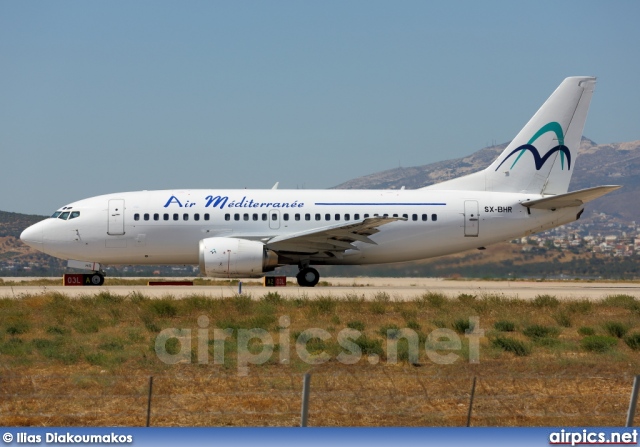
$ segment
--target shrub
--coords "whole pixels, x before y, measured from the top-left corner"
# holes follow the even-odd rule
[[[365,325],[363,322],[359,321],[352,321],[347,323],[347,327],[353,329],[357,330],[361,332],[365,330]]]
[[[150,307],[153,312],[160,317],[165,317],[170,318],[175,317],[178,313],[178,309],[174,303],[167,299],[161,299],[159,300],[154,300],[150,301]]]
[[[369,304],[370,311],[374,314],[383,315],[386,311],[386,305],[384,302],[374,301]]]
[[[546,294],[544,295],[537,295],[535,299],[534,299],[532,303],[535,307],[542,308],[546,307],[551,308],[557,308],[560,303],[556,297],[551,295]]]
[[[380,335],[381,335],[386,338],[391,339],[397,339],[400,335],[400,329],[397,325],[393,324],[388,324],[390,325],[383,325],[379,330]]]
[[[532,325],[527,327],[523,330],[523,334],[528,337],[532,339],[539,339],[547,337],[554,337],[558,335],[559,331],[557,328],[540,325]]]
[[[511,352],[518,356],[525,356],[529,355],[531,351],[529,346],[522,342],[516,339],[508,337],[496,337],[492,342],[492,346],[499,348],[507,352]]]
[[[466,333],[464,332],[472,328],[469,319],[460,318],[458,319],[457,319],[453,322],[452,326],[455,331],[459,333]]]
[[[591,312],[593,305],[590,301],[585,299],[585,300],[574,301],[567,304],[567,310],[572,313],[588,314]]]
[[[67,328],[62,328],[58,326],[51,326],[47,328],[46,332],[50,334],[63,335],[70,333],[70,330],[66,329]]]
[[[362,353],[366,355],[370,355],[374,354],[383,357],[384,353],[381,340],[374,340],[363,335],[354,340],[354,343],[358,345],[362,351]]]
[[[628,326],[618,322],[606,322],[603,326],[608,334],[614,337],[620,338],[624,337],[628,330]]]
[[[572,322],[570,317],[567,313],[563,312],[557,312],[553,317],[555,320],[560,326],[568,328],[571,327]]]
[[[418,331],[421,329],[421,325],[415,321],[413,320],[409,321],[408,320],[406,324],[407,328],[417,331]]]
[[[501,320],[494,323],[494,327],[497,331],[506,332],[514,332],[515,330],[515,323],[505,320]]]
[[[335,308],[336,304],[335,300],[330,296],[320,296],[312,302],[315,309],[320,313],[327,314],[332,313]]]
[[[640,350],[640,333],[634,333],[629,335],[624,338],[625,343],[632,349],[635,350]]]
[[[632,296],[624,294],[620,294],[616,295],[610,295],[605,298],[602,302],[605,306],[618,307],[633,310],[638,310],[640,303]]]
[[[374,295],[373,299],[377,302],[386,303],[390,302],[391,299],[388,293],[384,292],[378,292]]]
[[[29,323],[22,319],[16,319],[12,321],[9,321],[9,325],[7,327],[6,332],[11,335],[16,335],[23,334],[29,331],[30,327]]]
[[[595,329],[594,329],[590,327],[583,326],[578,329],[578,332],[580,335],[587,336],[595,335]]]
[[[421,300],[422,302],[427,304],[432,307],[438,308],[443,306],[447,302],[447,298],[444,294],[440,293],[433,292],[429,292],[422,295]]]
[[[581,346],[584,350],[592,352],[605,352],[609,350],[617,344],[617,338],[612,337],[608,336],[595,335],[591,335],[586,337],[581,340]]]
[[[476,301],[476,296],[474,295],[467,294],[461,293],[457,298],[460,303],[464,305],[471,305],[475,303]]]
[[[277,292],[269,292],[266,294],[261,298],[262,300],[272,304],[277,304],[275,305],[282,303],[284,300],[282,296]]]

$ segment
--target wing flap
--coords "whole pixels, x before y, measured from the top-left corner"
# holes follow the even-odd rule
[[[618,185],[607,185],[605,186],[600,186],[552,196],[539,199],[524,201],[520,204],[529,208],[552,210],[569,207],[576,207],[605,195],[622,187]]]
[[[290,253],[331,252],[335,257],[340,257],[345,250],[358,250],[354,243],[359,242],[371,244],[376,244],[369,236],[378,233],[380,226],[393,222],[406,220],[406,218],[396,217],[372,217],[356,221],[323,227],[287,235],[277,236],[267,241],[266,246],[271,250]]]

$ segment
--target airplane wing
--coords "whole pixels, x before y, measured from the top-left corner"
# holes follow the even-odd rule
[[[339,258],[346,250],[358,249],[353,243],[358,241],[371,244],[377,244],[368,237],[380,231],[378,227],[392,222],[407,220],[402,217],[371,217],[355,221],[322,227],[314,229],[296,233],[274,237],[266,242],[266,247],[279,253],[298,254],[315,254],[321,252],[328,252]]]
[[[539,199],[524,201],[520,203],[525,207],[541,209],[552,210],[563,208],[579,206],[620,188],[622,186],[612,185],[600,186],[552,196]]]

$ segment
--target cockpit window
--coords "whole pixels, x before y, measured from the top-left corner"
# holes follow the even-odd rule
[[[69,217],[69,220],[72,219],[76,218],[80,216],[80,211],[72,211]]]
[[[63,220],[67,220],[68,216],[69,216],[70,212],[66,211],[68,212],[64,212],[59,215],[58,218]]]
[[[61,213],[61,211],[56,211],[56,213],[55,211],[51,217],[52,218],[57,218]]]

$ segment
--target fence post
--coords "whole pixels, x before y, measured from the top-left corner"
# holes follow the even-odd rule
[[[471,417],[472,413],[472,409],[474,400],[476,384],[476,376],[474,376],[472,386],[469,405],[467,417],[467,422],[466,426],[470,428]]]
[[[239,281],[238,284],[238,295],[242,295],[242,281]]]
[[[626,423],[626,427],[632,427],[637,404],[638,396],[640,385],[640,375],[636,375],[634,378],[634,381],[631,395],[630,400]]]
[[[152,394],[153,380],[153,376],[150,376],[149,379],[148,403],[147,410],[147,416],[146,427],[150,427],[150,423],[151,403]]]
[[[307,427],[309,402],[310,387],[311,373],[305,373],[303,379],[302,399],[301,408],[301,418],[300,427]]]

